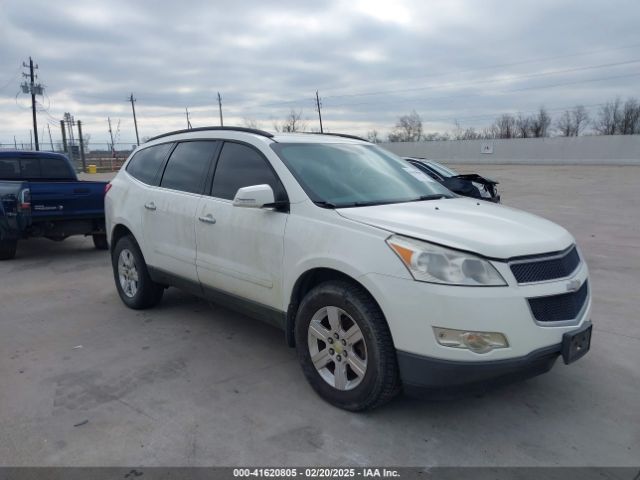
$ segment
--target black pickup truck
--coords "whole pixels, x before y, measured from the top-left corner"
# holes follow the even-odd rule
[[[104,219],[104,194],[106,182],[79,181],[68,157],[57,153],[22,151],[0,151],[0,260],[10,259],[14,257],[18,240],[33,237],[45,237],[58,242],[72,235],[92,235],[95,247],[99,249],[107,249]]]

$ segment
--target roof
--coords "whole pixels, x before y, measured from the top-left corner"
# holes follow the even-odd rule
[[[15,157],[24,158],[36,158],[60,158],[67,159],[66,155],[59,153],[44,151],[18,150],[0,150],[0,158],[17,158]]]
[[[242,127],[227,127],[211,126],[169,132],[153,137],[144,143],[150,143],[160,139],[176,136],[181,137],[178,139],[186,139],[195,137],[206,138],[221,132],[235,134],[246,134],[256,136],[268,141],[292,143],[369,143],[365,140],[355,136],[337,133],[308,133],[304,132],[290,133],[279,132],[273,133],[262,130]],[[224,134],[219,136],[224,138]]]
[[[301,132],[297,133],[275,133],[271,140],[281,143],[342,143],[355,144],[370,143],[363,139],[355,136],[334,133],[306,133]]]

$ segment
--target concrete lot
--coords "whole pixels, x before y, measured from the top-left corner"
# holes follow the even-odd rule
[[[400,398],[385,407],[363,415],[338,411],[318,398],[305,381],[292,350],[286,347],[280,331],[170,288],[159,308],[139,313],[125,308],[116,294],[107,252],[94,250],[90,239],[76,238],[60,243],[34,239],[20,244],[17,259],[0,264],[0,465],[302,465],[311,464],[474,465],[631,466],[640,464],[640,193],[640,167],[464,166],[461,171],[480,171],[500,181],[505,204],[536,212],[567,227],[577,238],[591,267],[595,329],[591,353],[571,367],[558,362],[549,374],[481,396],[450,402],[427,402]]]

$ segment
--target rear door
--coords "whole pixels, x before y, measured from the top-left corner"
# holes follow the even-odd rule
[[[283,253],[283,237],[288,214],[274,209],[259,209],[235,207],[231,203],[239,188],[252,185],[267,184],[273,188],[276,200],[288,200],[284,188],[268,161],[258,150],[245,144],[226,141],[223,146],[216,166],[211,193],[202,197],[199,202],[195,227],[197,248],[196,264],[199,278],[204,288],[223,292],[270,307],[281,310],[281,288]]]
[[[150,264],[166,273],[197,283],[197,276],[195,264],[196,255],[195,228],[194,223],[197,209],[211,164],[212,159],[217,149],[218,141],[187,141],[176,144],[164,168],[158,187],[150,190],[144,206],[145,210],[143,224],[147,252],[151,252]]]

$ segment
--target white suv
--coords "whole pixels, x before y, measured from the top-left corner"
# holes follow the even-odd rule
[[[111,183],[106,195],[106,219],[116,287],[123,302],[131,308],[148,308],[158,304],[166,287],[173,286],[225,304],[283,328],[288,345],[295,346],[304,372],[312,387],[326,400],[346,410],[361,410],[381,405],[402,389],[416,393],[450,393],[464,388],[481,389],[493,384],[547,372],[560,354],[567,364],[581,357],[589,349],[591,334],[591,304],[587,267],[572,237],[564,228],[534,215],[484,201],[458,197],[398,157],[364,140],[342,135],[274,134],[252,129],[212,127],[175,132],[153,138],[135,151]]]

